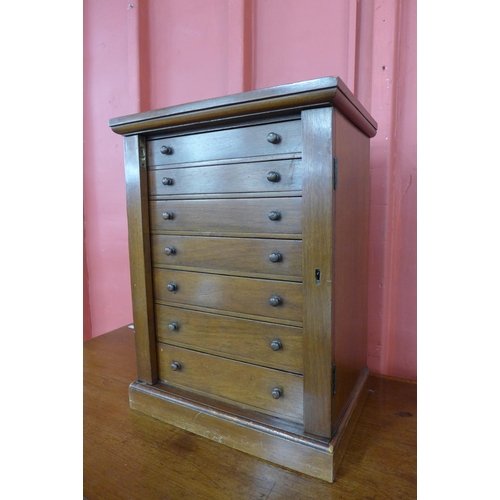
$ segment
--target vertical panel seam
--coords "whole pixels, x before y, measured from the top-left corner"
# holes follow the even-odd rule
[[[149,101],[149,49],[145,44],[148,31],[148,0],[136,0],[132,3],[127,3],[127,10],[128,67],[129,89],[129,98],[131,106],[131,113],[137,113],[147,110],[150,104]]]
[[[228,4],[227,27],[227,92],[230,94],[252,90],[253,84],[253,29],[254,25],[253,6],[253,0],[229,0]]]
[[[135,5],[131,3],[127,3],[127,39],[128,43],[127,47],[128,57],[128,77],[129,99],[131,108],[130,112],[135,113],[140,111],[140,59],[139,40],[140,36],[139,31],[139,9],[138,0],[136,0]]]
[[[254,23],[254,0],[245,0],[244,11],[244,26],[243,41],[244,45],[243,68],[243,91],[248,91],[253,90],[254,86],[253,70],[254,70]]]
[[[358,23],[358,0],[350,0],[349,9],[348,32],[347,69],[347,85],[353,92],[356,96],[356,86],[357,76],[356,74],[358,62],[358,38],[359,40],[358,32],[359,28]]]
[[[392,289],[394,273],[396,265],[395,260],[395,244],[396,230],[395,226],[396,208],[395,141],[397,130],[396,118],[399,111],[398,98],[398,87],[397,76],[399,72],[400,45],[401,25],[401,17],[402,9],[400,0],[394,0],[394,7],[395,11],[394,20],[395,25],[393,29],[394,49],[392,56],[392,65],[393,85],[391,90],[391,107],[389,131],[390,142],[389,146],[388,163],[388,184],[387,237],[388,235],[385,260],[386,278],[386,285],[384,293],[385,311],[385,317],[383,324],[387,337],[383,350],[384,354],[384,372],[389,374],[393,350],[394,336],[394,326],[393,315],[395,304]]]

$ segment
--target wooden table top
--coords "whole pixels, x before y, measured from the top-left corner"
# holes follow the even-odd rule
[[[89,500],[154,500],[158,499],[249,500],[297,499],[302,500],[387,498],[401,500],[416,498],[417,480],[416,464],[417,444],[417,384],[370,376],[371,392],[333,484],[287,470],[130,410],[128,399],[128,385],[137,378],[135,358],[134,332],[128,326],[84,342],[84,468],[83,473],[84,497]]]

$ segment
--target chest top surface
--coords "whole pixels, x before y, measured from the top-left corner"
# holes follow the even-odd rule
[[[262,115],[277,116],[284,113],[290,113],[323,106],[334,106],[369,137],[376,135],[377,123],[339,77],[330,76],[306,81],[272,87],[215,98],[114,118],[108,122],[114,132],[123,135],[154,132],[185,126],[194,122],[198,124],[209,123],[218,123],[237,118]]]

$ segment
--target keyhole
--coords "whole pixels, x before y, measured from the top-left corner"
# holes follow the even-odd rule
[[[320,283],[320,270],[318,269],[315,270],[315,275],[316,285],[319,285]]]

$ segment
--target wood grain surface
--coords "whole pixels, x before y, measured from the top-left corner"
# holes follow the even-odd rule
[[[139,136],[133,136],[124,138],[124,150],[125,172],[127,187],[127,207],[129,252],[133,309],[133,315],[137,334],[136,336],[138,375],[138,379],[153,385],[157,380],[156,351],[152,285],[150,239],[149,230],[149,219],[147,187],[147,176],[144,138]]]
[[[176,231],[188,231],[203,234],[214,235],[228,233],[244,233],[252,237],[257,233],[265,233],[267,237],[271,237],[275,234],[293,234],[300,235],[302,231],[302,218],[301,209],[302,201],[300,197],[289,197],[291,198],[233,199],[177,200],[159,201],[151,201],[150,206],[150,221],[152,230],[170,233]],[[272,212],[279,212],[279,219],[271,220],[268,215]],[[172,219],[165,220],[162,213],[173,213]]]
[[[191,350],[159,343],[157,348],[159,377],[162,382],[233,403],[240,407],[256,410],[300,423],[302,422],[302,376],[232,360]],[[278,399],[274,399],[271,394],[275,388],[281,389],[282,395]],[[177,362],[180,368],[174,372],[171,368],[172,362]]]
[[[179,268],[228,274],[269,276],[277,278],[299,280],[302,276],[302,242],[297,240],[257,239],[251,238],[205,237],[170,235],[152,235],[151,239],[152,257],[153,266],[158,266],[172,268]],[[271,254],[279,254],[280,260],[274,263],[270,260]],[[166,248],[170,249],[168,254],[164,253]]]
[[[417,384],[371,376],[371,392],[333,484],[296,473],[143,415],[129,408],[128,385],[137,379],[134,332],[125,327],[84,342],[83,431],[84,445],[83,468],[83,496],[89,500],[116,500],[173,499],[188,498],[192,500],[254,500],[387,499],[408,500],[417,498],[416,447]]]
[[[155,197],[168,197],[187,194],[236,193],[255,192],[271,192],[300,191],[302,182],[301,162],[298,158],[278,161],[264,161],[195,167],[151,169],[148,173],[149,187],[149,195]],[[271,180],[267,179],[270,173],[278,174],[278,176],[270,176]]]
[[[148,141],[147,149],[148,155],[148,165],[168,165],[220,159],[293,153],[301,151],[301,128],[300,121],[296,120],[278,123],[258,125],[247,127],[195,134]],[[267,137],[272,132],[279,136],[278,142],[274,144],[268,141]],[[160,152],[163,146],[172,148],[172,153],[167,155]]]
[[[302,374],[302,328],[246,319],[194,311],[182,308],[162,305],[156,305],[155,311],[157,330],[157,339],[161,342],[228,357],[257,364]],[[272,341],[280,341],[281,347],[277,350],[270,349]],[[175,330],[168,329],[170,324],[175,324]]]
[[[225,311],[285,320],[302,321],[302,283],[237,277],[203,273],[198,273],[164,269],[155,269],[154,274],[154,295],[156,300],[176,305],[195,306],[209,308],[215,311]],[[274,306],[270,305],[270,299],[277,296],[283,301],[280,305]],[[173,291],[167,290],[170,284],[175,284],[177,290]]]
[[[335,278],[332,269],[332,262],[335,249],[333,236],[335,216],[334,205],[332,140],[332,116],[335,111],[331,108],[322,108],[315,110],[307,110],[302,113],[304,129],[303,146],[304,150],[303,169],[303,253],[302,260],[304,295],[304,374],[304,425],[307,432],[318,436],[329,437],[333,436],[332,417],[333,382],[332,369],[334,358],[332,351],[332,286]]]
[[[350,395],[351,389],[367,362],[368,302],[369,221],[370,199],[369,138],[359,133],[357,128],[342,115],[337,112],[335,132],[335,150],[338,161],[338,186],[336,192],[334,296],[333,306],[335,322],[334,347],[337,379],[334,406],[334,427],[338,421],[340,414]]]
[[[329,76],[316,79],[257,90],[149,111],[149,112],[113,118],[108,122],[114,132],[126,135],[142,132],[148,132],[175,127],[183,128],[195,122],[203,122],[211,124],[221,120],[230,120],[236,116],[267,114],[270,116],[282,114],[284,109],[287,113],[320,106],[335,106],[369,137],[373,137],[377,130],[377,123],[339,77]]]
[[[339,79],[329,78],[198,103],[144,114],[112,121],[113,131],[126,134],[126,164],[132,268],[139,262],[132,277],[139,381],[129,386],[130,407],[154,418],[285,467],[327,481],[333,481],[367,397],[366,337],[367,207],[369,190],[368,143],[377,126]],[[266,363],[266,354],[255,364],[247,352],[273,331],[292,332],[289,352],[295,351],[294,371]],[[183,310],[173,328],[169,312]],[[258,415],[282,423],[265,427]],[[270,253],[283,251],[283,259],[273,264]],[[285,435],[284,426],[300,427],[300,432]],[[189,331],[192,343],[175,342]],[[260,324],[251,340],[250,320]],[[209,400],[208,406],[195,401],[195,397]],[[211,327],[206,340],[204,318]],[[246,344],[236,348],[238,334]],[[302,350],[302,364],[296,363],[298,351]],[[272,498],[272,489],[258,498]],[[127,135],[133,131],[143,134],[135,138]]]

